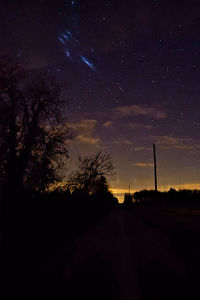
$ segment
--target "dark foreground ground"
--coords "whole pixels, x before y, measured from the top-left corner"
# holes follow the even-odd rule
[[[200,299],[199,282],[200,258],[200,211],[193,208],[171,207],[164,208],[135,206],[127,208],[119,206],[105,208],[92,205],[70,206],[64,207],[62,203],[56,204],[56,208],[50,203],[38,211],[38,206],[29,206],[21,208],[21,212],[8,218],[6,226],[6,252],[4,256],[4,277],[9,285],[6,289],[7,298],[13,295],[22,299],[46,299],[50,297],[56,299],[106,299],[120,300],[135,299]]]

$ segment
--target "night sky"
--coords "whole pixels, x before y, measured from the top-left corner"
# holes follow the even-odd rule
[[[55,77],[65,88],[70,109],[69,126],[75,130],[76,136],[69,147],[71,158],[77,158],[79,154],[86,154],[101,151],[111,152],[117,175],[110,183],[115,193],[124,193],[131,184],[132,191],[147,188],[153,188],[153,164],[152,142],[156,143],[158,167],[158,188],[162,190],[170,187],[179,188],[200,188],[200,74],[200,1],[124,0],[100,1],[26,0],[5,0],[1,2],[0,19],[0,55],[7,54],[29,70],[37,70]]]

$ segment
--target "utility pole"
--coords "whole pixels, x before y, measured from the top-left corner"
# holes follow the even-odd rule
[[[154,172],[155,186],[155,190],[157,193],[157,173],[156,158],[156,150],[154,142],[153,144],[153,148],[154,162]]]

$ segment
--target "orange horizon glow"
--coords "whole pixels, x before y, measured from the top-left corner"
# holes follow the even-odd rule
[[[164,185],[158,186],[158,191],[164,192],[162,191],[169,191],[170,188],[172,188],[176,190],[187,189],[195,190],[196,189],[200,190],[200,182],[198,183],[191,183]],[[124,195],[125,193],[129,193],[129,186],[120,188],[116,187],[110,187],[109,189],[118,200],[120,204],[121,203],[124,201]],[[154,188],[154,186],[149,186],[144,185],[144,187],[141,186],[135,189],[131,189],[131,194],[132,194],[138,191],[145,190],[153,190]],[[50,192],[51,191],[59,187],[62,188],[66,187],[66,181],[64,181],[51,185],[49,188]]]
[[[174,184],[162,186],[158,186],[158,191],[164,192],[162,191],[167,191],[171,188],[178,190],[185,189],[189,189],[193,190],[198,189],[200,190],[200,183],[187,183],[183,184]],[[129,193],[129,188],[118,188],[112,187],[114,188],[110,188],[111,192],[113,193],[115,197],[117,197],[119,202],[122,203],[124,199],[124,195],[125,193]],[[147,189],[148,190],[152,190],[154,189],[153,185],[152,187],[145,187],[145,185],[142,189],[142,187],[137,189],[131,189],[131,194],[135,193],[135,192]]]

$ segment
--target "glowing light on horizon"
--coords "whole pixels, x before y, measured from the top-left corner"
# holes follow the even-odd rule
[[[164,192],[165,191],[169,191],[171,187],[172,188],[178,191],[178,190],[182,190],[186,189],[191,190],[196,190],[194,189],[200,190],[200,183],[185,183],[183,184],[178,184],[161,186],[159,187],[158,185],[158,191]],[[111,192],[115,195],[114,196],[118,198],[119,202],[119,203],[123,203],[124,199],[124,194],[129,192],[128,187],[126,188],[122,188],[112,187],[114,188],[110,188]],[[138,191],[145,190],[153,190],[154,188],[154,186],[146,186],[144,185],[143,187],[141,186],[133,190],[132,188],[131,193],[132,194],[133,194]]]

